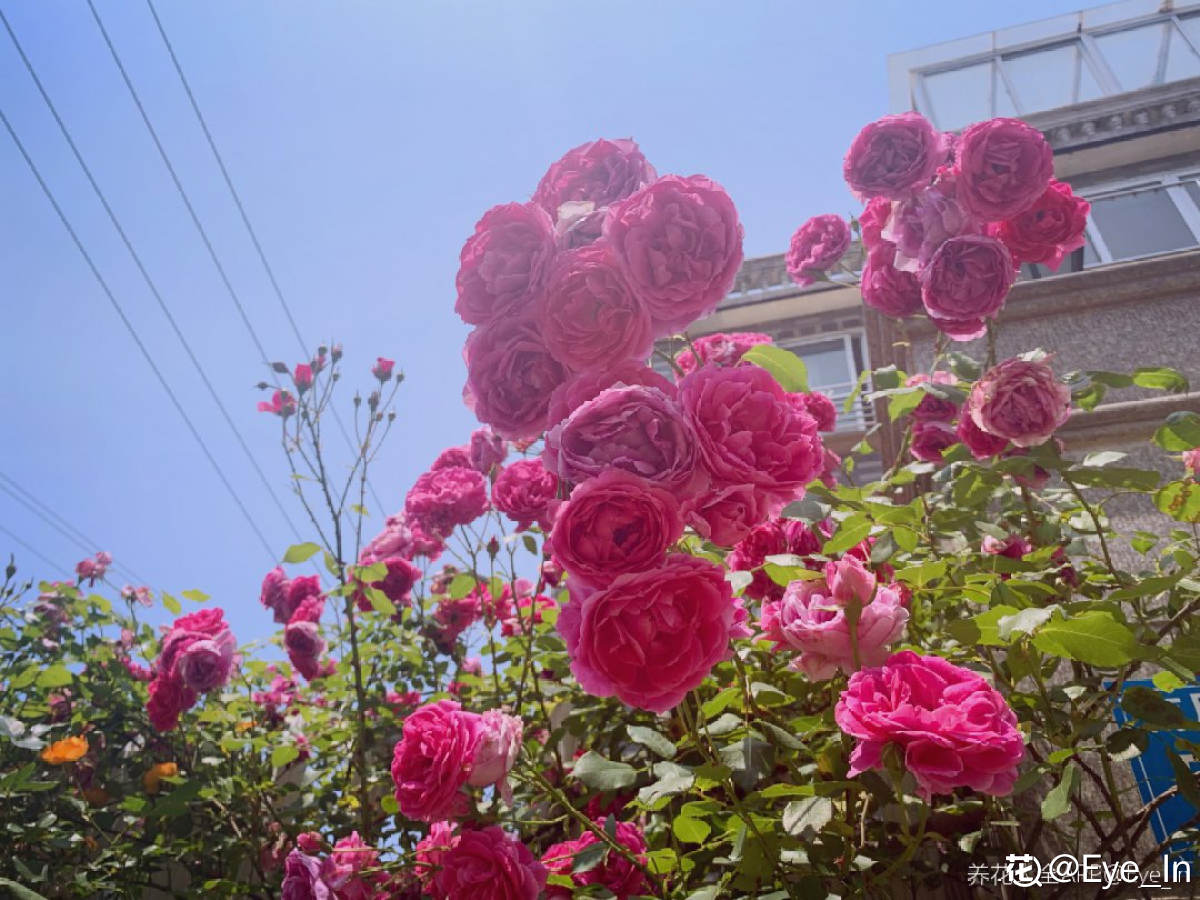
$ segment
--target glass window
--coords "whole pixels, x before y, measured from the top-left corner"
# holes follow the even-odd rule
[[[1195,205],[1200,209],[1200,185],[1195,180],[1184,182],[1184,187]]]
[[[808,371],[808,379],[811,387],[817,389],[854,382],[858,372],[850,373],[851,361],[848,356],[845,341],[840,337],[788,347],[804,361]]]
[[[1200,59],[1176,29],[1171,25],[1164,82],[1169,82],[1193,77],[1200,74]]]
[[[1078,41],[1067,44],[1004,58],[1004,67],[1012,83],[1023,111],[1028,112],[1050,109],[1101,96],[1102,92],[1083,58]]]
[[[1109,67],[1117,79],[1122,89],[1126,91],[1137,89],[1155,83],[1160,50],[1170,22],[1153,24],[1097,36],[1095,40]]]
[[[1114,260],[1129,259],[1194,246],[1198,242],[1164,188],[1157,186],[1092,201],[1091,216]]]
[[[924,87],[932,107],[932,117],[940,129],[957,129],[990,116],[992,77],[992,64],[988,62],[980,64],[923,76]]]
[[[1195,13],[1185,17],[1180,17],[1179,22],[1180,26],[1190,39],[1193,46],[1200,48],[1200,13]]]

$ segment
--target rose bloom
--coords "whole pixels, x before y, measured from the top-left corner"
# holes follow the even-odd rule
[[[864,248],[868,253],[883,244],[892,244],[882,238],[882,232],[891,215],[893,202],[883,197],[873,197],[866,204],[864,209],[858,218],[861,240]]]
[[[448,468],[475,468],[472,462],[469,446],[455,446],[447,448],[440,452],[430,467],[431,471]]]
[[[802,287],[813,284],[817,280],[816,274],[825,272],[836,264],[849,248],[851,237],[848,225],[839,215],[827,214],[813,217],[802,224],[792,236],[786,256],[786,267],[791,280]]]
[[[668,547],[680,538],[683,526],[678,503],[673,494],[623,470],[609,469],[575,487],[568,501],[557,510],[550,542],[554,559],[576,580],[595,586],[607,585],[616,575],[652,568],[661,561]]]
[[[811,391],[806,393],[798,392],[789,394],[790,400],[814,419],[818,430],[822,432],[833,432],[836,427],[837,409],[832,400],[826,394],[816,391]]]
[[[683,177],[669,174],[612,206],[604,225],[604,236],[610,243],[626,279],[649,313],[658,336],[674,332],[711,313],[731,287],[743,259],[742,230],[734,204],[721,186],[702,175]]]
[[[488,474],[496,466],[502,464],[507,455],[508,449],[506,442],[489,428],[483,427],[472,432],[468,446],[471,466],[484,474]]]
[[[850,758],[850,777],[867,769],[884,769],[883,751],[888,744],[895,744],[903,754],[905,768],[915,776],[921,793],[928,799],[933,793],[948,794],[959,786],[995,796],[1007,796],[1012,790],[1024,752],[1024,741],[1014,713],[1001,694],[979,675],[935,656],[920,656],[910,650],[896,653],[880,667],[853,673],[835,708],[835,720],[843,731],[859,740]]]
[[[408,606],[411,601],[411,590],[421,577],[421,570],[404,558],[398,556],[371,562],[383,562],[386,567],[386,573],[383,578],[369,583],[370,587],[380,590],[396,606]],[[373,609],[373,604],[364,590],[355,591],[355,600],[360,610],[367,611]]]
[[[1019,560],[1033,549],[1032,544],[1025,538],[1018,534],[1011,534],[1002,540],[989,535],[985,535],[981,543],[981,552],[985,554],[1003,556],[1010,559]]]
[[[865,126],[854,139],[843,161],[843,175],[852,192],[863,202],[876,197],[903,199],[930,182],[942,160],[939,151],[939,136],[927,119],[913,111],[897,115],[887,115]]]
[[[88,752],[89,744],[85,735],[68,737],[54,742],[43,750],[40,757],[44,762],[53,765],[59,765],[79,760]]]
[[[493,506],[516,524],[519,530],[528,529],[536,521],[544,531],[549,528],[551,520],[550,505],[557,495],[558,479],[555,474],[546,470],[540,458],[518,460],[502,469],[493,484],[491,493]]]
[[[738,332],[740,333],[716,333],[696,338],[691,342],[691,346],[680,351],[675,356],[675,362],[685,375],[695,370],[698,366],[696,354],[700,356],[699,365],[710,364],[729,366],[738,364],[744,354],[757,345],[773,343],[771,336],[763,333]]]
[[[1184,451],[1181,456],[1181,460],[1186,470],[1191,476],[1196,477],[1200,472],[1200,448],[1196,448],[1190,450]]]
[[[602,236],[603,224],[608,212],[607,207],[597,208],[594,203],[586,201],[569,201],[560,207],[555,227],[556,241],[558,249],[564,251],[577,249],[597,243]]]
[[[481,828],[462,828],[454,842],[440,852],[440,867],[432,876],[431,895],[438,900],[457,900],[470,897],[474,900],[537,900],[544,888],[547,876],[546,869],[520,840],[504,831],[497,824]]]
[[[535,190],[532,201],[542,207],[553,218],[558,219],[561,205],[573,201],[589,202],[602,208],[625,197],[656,180],[657,174],[632,139],[599,139],[574,148],[550,166]]]
[[[663,714],[703,681],[716,663],[730,656],[730,639],[748,635],[740,601],[734,598],[721,566],[684,554],[671,554],[655,570],[618,576],[606,589],[592,591],[575,585],[569,602],[561,611],[557,625],[566,642],[572,670],[584,690],[595,697],[616,696],[625,704]]]
[[[365,564],[395,556],[410,558],[414,555],[413,546],[413,536],[406,517],[403,513],[386,517],[384,529],[368,542],[360,553],[359,562]]]
[[[430,822],[456,818],[468,808],[468,798],[461,790],[471,777],[475,755],[479,746],[482,726],[479,716],[463,711],[457,701],[441,700],[422,706],[404,719],[401,740],[395,745],[391,772],[395,785],[395,795],[402,813],[409,818]]]
[[[474,233],[466,242],[460,254],[460,267],[456,277],[457,295],[455,310],[467,324],[478,325],[521,311],[533,301],[540,290],[545,269],[555,251],[553,222],[543,209],[533,204],[508,203],[489,209],[476,225]]]
[[[909,451],[915,459],[940,465],[944,462],[943,451],[958,443],[958,438],[954,428],[947,423],[936,421],[917,421],[914,426]]]
[[[450,533],[456,526],[468,524],[485,513],[489,506],[487,484],[483,475],[475,469],[455,466],[426,472],[417,479],[405,498],[405,512],[408,517],[419,522],[429,531],[444,535]]]
[[[536,324],[528,318],[505,316],[489,325],[478,328],[468,336],[464,351],[468,374],[464,396],[479,420],[489,425],[500,435],[513,441],[537,438],[547,426],[547,409],[551,393],[567,379],[568,371],[547,349]]]
[[[1071,405],[1070,390],[1056,378],[1050,366],[1043,362],[1013,358],[1004,361],[986,372],[973,388],[965,405],[975,425],[985,432],[1008,441],[1020,448],[1026,448],[1044,443],[1069,418]]]
[[[865,304],[872,307],[889,316],[899,318],[913,315],[922,310],[921,285],[915,273],[898,270],[894,264],[895,246],[887,241],[870,249],[861,274],[860,290]]]
[[[609,388],[579,407],[564,421],[553,427],[547,434],[543,459],[547,468],[568,481],[578,483],[612,468],[625,470],[664,488],[686,494],[703,486],[704,472],[698,469],[696,433],[689,419],[676,402],[656,388],[639,386]]]
[[[294,607],[288,601],[288,590],[290,583],[282,566],[277,566],[264,577],[260,592],[260,604],[273,612],[275,621],[280,624],[285,624],[289,620]]]
[[[822,581],[792,581],[779,601],[768,601],[763,604],[761,626],[764,633],[777,647],[800,651],[789,667],[802,672],[815,681],[827,680],[839,671],[850,672],[862,665],[873,666],[881,664],[887,657],[887,646],[900,638],[909,616],[900,592],[895,585],[877,584],[876,576],[856,558],[848,556],[826,564]],[[858,606],[859,617],[855,633],[859,655],[856,666],[847,608]]]
[[[927,391],[912,412],[913,419],[919,421],[928,421],[951,422],[957,417],[959,406],[951,400],[941,398]],[[927,384],[951,386],[957,384],[957,379],[951,372],[935,371],[931,376],[924,373],[914,374],[907,379],[906,386],[915,386]]]
[[[1025,211],[992,227],[991,233],[1005,244],[1017,263],[1039,263],[1056,272],[1066,255],[1083,246],[1090,202],[1074,195],[1069,185],[1052,179],[1044,193]]]
[[[749,598],[761,600],[781,598],[785,589],[772,581],[762,568],[768,555],[790,554],[806,557],[820,552],[822,545],[820,537],[803,522],[797,520],[772,518],[753,527],[725,558],[728,569],[735,571],[752,571],[753,579],[743,593]]]
[[[548,419],[552,425],[563,421],[585,403],[598,397],[603,391],[611,387],[622,387],[638,385],[655,388],[673,400],[678,392],[671,381],[639,361],[626,360],[615,363],[603,371],[584,372],[573,376],[553,392],[550,399]]]
[[[284,647],[292,664],[298,672],[310,681],[322,676],[319,658],[326,648],[326,643],[320,635],[319,626],[316,622],[308,620],[292,621],[284,630]]]
[[[983,460],[993,457],[1005,449],[1008,445],[1008,440],[988,433],[978,427],[969,414],[964,413],[959,419],[956,428],[956,435],[959,441],[964,444],[977,460]]]
[[[1031,207],[1045,191],[1053,175],[1053,151],[1041,132],[1018,119],[1001,117],[974,124],[963,131],[957,142],[955,170],[958,201],[981,222],[996,222],[1013,218]]]
[[[766,370],[756,366],[731,368],[703,367],[684,378],[679,389],[680,402],[692,422],[699,437],[700,452],[716,484],[756,484],[776,493],[792,492],[802,487],[820,471],[822,460],[822,447],[815,420],[804,411],[797,411],[789,401],[786,393]]]
[[[287,856],[284,866],[284,877],[281,887],[281,900],[329,900],[334,896],[321,877],[321,861],[294,848]]]
[[[921,273],[922,301],[926,311],[936,326],[954,340],[972,340],[985,332],[985,319],[994,319],[1002,307],[1015,277],[1012,259],[1006,247],[996,239],[985,235],[965,235],[949,239],[941,244]]]
[[[654,339],[649,316],[619,270],[610,248],[600,243],[560,254],[548,271],[545,288],[538,300],[536,316],[545,344],[553,356],[572,371],[604,369],[615,359],[645,359],[652,351]]]
[[[467,784],[474,787],[499,786],[502,794],[511,802],[511,792],[506,779],[515,762],[520,750],[523,737],[523,724],[521,719],[493,709],[485,712],[480,717],[480,738],[472,763],[472,768]]]
[[[181,713],[195,704],[198,696],[183,684],[181,680],[174,677],[156,676],[148,685],[148,700],[146,706],[147,715],[153,727],[160,732],[169,731],[177,727]]]
[[[270,401],[260,401],[257,405],[257,411],[272,413],[284,419],[295,413],[296,406],[295,400],[287,390],[275,390]]]
[[[228,681],[233,667],[233,660],[236,642],[230,629],[226,629],[215,639],[206,639],[197,641],[189,645],[179,656],[176,663],[177,671],[180,678],[187,687],[198,693],[206,693],[222,686]]]
[[[754,484],[716,486],[684,502],[681,509],[685,523],[694,528],[697,533],[718,546],[731,547],[747,536],[754,526],[777,515],[791,496],[772,492]]]
[[[950,238],[966,234],[979,234],[982,230],[981,225],[959,204],[954,195],[955,186],[952,179],[945,181],[939,180],[938,185],[921,191],[911,199],[893,204],[891,214],[882,233],[883,238],[895,244],[897,253],[895,264],[899,269],[918,273],[941,244]]]
[[[647,894],[649,889],[643,872],[622,855],[610,852],[599,865],[582,872],[573,872],[575,855],[600,840],[592,831],[585,831],[578,839],[553,845],[543,855],[542,862],[551,873],[567,876],[577,888],[594,884],[601,885],[620,900]],[[647,844],[640,828],[634,822],[617,822],[613,834],[615,841],[628,850],[645,865]],[[547,886],[546,900],[574,897],[573,892],[560,886]],[[604,830],[607,826],[607,817],[596,822],[597,826]]]

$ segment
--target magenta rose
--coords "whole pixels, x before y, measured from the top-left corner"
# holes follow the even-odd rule
[[[883,197],[873,197],[866,204],[864,209],[858,218],[859,228],[863,246],[869,252],[882,244],[891,243],[882,237],[882,231],[887,224],[892,212],[893,202]]]
[[[560,254],[548,272],[545,288],[537,303],[537,317],[547,349],[565,366],[574,371],[605,369],[616,359],[645,359],[651,352],[654,340],[649,316],[631,290],[606,244],[596,244]]]
[[[516,524],[519,530],[528,529],[535,521],[545,530],[549,529],[551,520],[550,505],[557,495],[558,479],[555,474],[546,470],[540,458],[518,460],[501,470],[492,488],[492,505]]]
[[[502,317],[493,323],[476,329],[468,336],[464,351],[468,374],[464,396],[479,420],[489,425],[501,436],[513,440],[533,440],[547,427],[547,409],[551,393],[567,379],[568,371],[546,348],[537,325],[532,320],[521,317]]]
[[[284,648],[288,655],[289,660],[299,673],[310,681],[320,676],[321,670],[319,659],[327,646],[320,634],[319,626],[316,622],[308,620],[298,620],[290,623],[284,630]]]
[[[474,430],[468,444],[470,461],[470,466],[485,474],[490,473],[494,466],[500,465],[507,456],[508,450],[506,442],[489,428],[485,427]]]
[[[1044,443],[1069,418],[1071,405],[1070,390],[1056,378],[1050,366],[1043,362],[1013,358],[1004,361],[986,372],[973,388],[965,405],[975,425],[985,432],[1008,441],[1021,449]]]
[[[370,582],[369,586],[382,592],[396,606],[408,606],[411,601],[411,590],[421,577],[422,571],[405,558],[397,556],[382,560],[386,568],[386,573],[382,579]],[[374,606],[365,591],[356,591],[355,596],[358,607],[364,611],[370,611]]]
[[[1011,118],[995,118],[969,126],[957,140],[955,169],[958,200],[967,211],[983,222],[998,222],[1015,217],[1030,208],[1046,190],[1053,173],[1053,151],[1041,132],[1022,121]]]
[[[836,429],[837,409],[831,398],[823,393],[815,391],[805,393],[797,392],[789,394],[790,400],[814,419],[819,432],[831,432]]]
[[[456,446],[445,449],[438,455],[430,466],[431,470],[450,468],[474,468],[470,453],[470,448],[466,446]]]
[[[960,417],[956,427],[956,434],[959,441],[964,444],[976,459],[981,460],[991,458],[1005,449],[1008,445],[1008,440],[988,433],[978,427],[969,414],[964,413]]]
[[[987,235],[962,235],[943,242],[921,272],[922,300],[926,311],[937,327],[954,340],[970,340],[981,336],[986,329],[985,320],[994,319],[1003,305],[1016,274],[1008,249],[999,241]]]
[[[623,360],[614,364],[602,371],[584,372],[573,376],[553,392],[550,399],[548,418],[551,425],[565,420],[572,412],[610,387],[639,385],[655,388],[671,399],[676,397],[676,388],[672,382],[657,372],[640,362],[632,360]]]
[[[494,824],[482,828],[462,828],[454,842],[440,852],[440,868],[432,876],[432,893],[434,897],[449,900],[468,898],[475,900],[538,900],[547,879],[546,869],[523,843]]]
[[[384,529],[366,545],[360,553],[359,563],[365,565],[378,560],[398,556],[410,559],[414,554],[412,530],[404,513],[386,517]]]
[[[149,696],[146,706],[147,715],[153,727],[160,732],[170,731],[177,727],[181,713],[196,703],[197,695],[176,678],[157,676],[148,685]]]
[[[488,510],[487,481],[480,472],[472,468],[454,466],[429,471],[421,475],[407,494],[405,502],[405,514],[411,519],[419,522],[430,532],[447,535],[457,526],[468,524]]]
[[[579,407],[567,419],[548,431],[543,459],[547,467],[569,482],[578,483],[615,467],[644,478],[658,486],[683,493],[691,493],[703,487],[705,474],[698,466],[696,432],[678,404],[659,389],[637,385],[609,388]]]
[[[943,452],[959,442],[955,429],[947,423],[938,421],[917,421],[914,425],[909,449],[914,458],[921,461],[939,464],[944,463]]]
[[[676,364],[685,375],[695,370],[698,366],[696,355],[700,356],[699,365],[708,364],[730,366],[738,364],[742,356],[754,346],[773,343],[771,336],[763,333],[726,333],[722,332],[698,337],[691,342],[691,346],[678,352],[675,357]]]
[[[489,209],[475,226],[475,230],[462,249],[456,282],[458,294],[454,309],[467,324],[481,325],[494,319],[522,311],[532,303],[540,290],[545,270],[555,251],[554,222],[538,205],[510,203]]]
[[[575,586],[569,603],[561,610],[557,625],[567,644],[572,670],[585,692],[602,697],[615,695],[627,705],[663,714],[703,681],[716,663],[730,656],[730,639],[749,634],[743,623],[746,614],[734,597],[721,567],[685,554],[671,554],[656,570],[620,575],[605,589],[593,591]]]
[[[918,421],[930,421],[951,422],[958,416],[959,405],[951,400],[943,398],[927,391],[912,412],[912,417]],[[931,376],[924,373],[914,374],[907,379],[906,386],[916,386],[926,384],[949,386],[957,384],[957,378],[950,372],[936,371]]]
[[[900,592],[894,585],[877,584],[876,576],[854,557],[847,556],[825,565],[823,580],[791,582],[779,601],[768,601],[763,604],[761,626],[766,637],[775,642],[776,647],[798,651],[800,655],[790,663],[790,668],[803,672],[814,681],[827,680],[839,671],[852,672],[861,665],[878,666],[887,658],[887,647],[901,636],[909,616]],[[850,618],[846,611],[857,606],[857,625],[854,630],[856,641],[851,640]],[[855,647],[859,656],[856,664]]]
[[[843,175],[852,192],[863,202],[876,197],[903,199],[930,182],[942,160],[938,135],[928,120],[913,111],[897,115],[887,115],[865,126],[854,139],[843,161]]]
[[[1056,271],[1066,255],[1083,246],[1090,202],[1074,195],[1069,185],[1052,179],[1044,193],[1025,211],[992,227],[991,233],[1003,242],[1017,263],[1038,263]]]
[[[803,522],[796,520],[773,518],[754,526],[726,557],[726,565],[732,571],[749,571],[753,573],[753,579],[744,592],[747,597],[760,600],[782,598],[784,588],[776,584],[762,569],[768,555],[792,554],[804,557],[819,553],[822,546],[821,538]]]
[[[683,526],[678,503],[673,494],[623,470],[610,469],[580,484],[556,513],[550,541],[554,559],[576,580],[595,586],[607,585],[619,574],[646,570],[660,563],[666,551],[682,534]]]
[[[619,854],[609,853],[600,864],[581,872],[573,871],[576,854],[599,841],[593,832],[585,831],[577,840],[552,845],[542,857],[542,862],[551,873],[562,875],[570,879],[576,888],[599,883],[619,900],[648,894],[649,886],[641,869]],[[645,865],[647,845],[641,829],[634,822],[617,822],[611,832],[616,842],[627,849]],[[546,900],[562,900],[575,896],[572,890],[557,885],[547,886]],[[609,828],[607,817],[596,822],[601,829]]]
[[[462,710],[457,701],[441,700],[420,707],[404,719],[401,740],[395,745],[391,770],[395,786],[395,796],[401,811],[407,817],[428,822],[457,818],[468,809],[468,798],[462,790],[472,775],[473,762],[481,740],[482,724],[479,716]]]
[[[913,198],[893,204],[891,214],[881,236],[896,245],[897,256],[894,262],[897,268],[917,273],[942,243],[952,237],[981,233],[984,229],[962,206],[956,199],[953,178],[938,181],[936,186],[920,191]]]
[[[558,220],[561,205],[573,201],[589,202],[598,207],[603,207],[622,199],[654,181],[658,175],[632,139],[599,139],[574,148],[550,166],[535,190],[532,201],[542,207],[553,219]]]
[[[757,484],[777,494],[795,492],[809,482],[821,469],[822,447],[815,420],[804,411],[797,410],[774,378],[765,370],[756,366],[728,368],[705,366],[685,377],[679,387],[680,402],[693,424],[699,440],[700,452],[716,484]]]
[[[176,664],[178,676],[188,688],[198,693],[206,693],[227,684],[232,671],[236,642],[231,631],[227,628],[215,638],[203,639],[190,644],[178,657]]]
[[[308,855],[297,849],[293,849],[286,858],[284,865],[284,877],[281,887],[281,900],[330,900],[334,895],[321,877],[321,861],[315,857]]]
[[[682,507],[683,520],[703,537],[721,547],[731,547],[746,537],[755,526],[767,519],[777,515],[790,497],[769,491],[759,485],[743,484],[712,488],[696,497],[686,500]]]
[[[293,608],[288,601],[288,593],[289,581],[281,566],[277,566],[264,577],[260,592],[260,603],[266,608],[272,610],[275,622],[285,625],[290,618]]]
[[[911,651],[900,651],[881,666],[853,673],[835,708],[835,720],[843,731],[859,740],[850,758],[852,776],[868,769],[884,769],[883,750],[892,743],[903,753],[905,768],[913,774],[923,795],[950,794],[959,786],[995,796],[1011,794],[1024,753],[1024,741],[1014,713],[1001,694],[979,675],[935,656],[920,656]]]
[[[1020,534],[1011,534],[1001,540],[991,535],[985,535],[981,543],[981,553],[1000,556],[1015,560],[1019,560],[1033,549],[1032,544]]]
[[[681,177],[669,174],[612,206],[603,231],[630,286],[643,303],[658,335],[671,333],[712,312],[730,288],[743,259],[742,230],[734,204],[722,187],[704,176]]]
[[[916,275],[911,272],[898,270],[894,264],[896,249],[890,242],[885,241],[870,249],[861,274],[860,289],[864,303],[889,316],[899,318],[913,315],[922,309],[921,285]]]
[[[849,227],[844,219],[837,215],[827,214],[813,217],[802,224],[792,236],[786,256],[786,267],[791,280],[801,286],[812,285],[817,279],[817,274],[824,273],[838,262],[849,247],[851,238]]]

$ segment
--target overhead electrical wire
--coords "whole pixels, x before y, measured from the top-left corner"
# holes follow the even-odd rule
[[[68,568],[64,568],[58,563],[51,560],[17,534],[0,523],[0,531],[5,534],[26,550],[40,559],[54,570],[59,570],[65,572],[72,571]]]

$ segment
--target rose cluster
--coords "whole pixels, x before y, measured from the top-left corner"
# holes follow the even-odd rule
[[[178,618],[164,634],[159,655],[153,666],[153,676],[148,687],[147,713],[152,724],[158,731],[167,732],[177,727],[181,713],[195,705],[200,695],[223,687],[228,681],[233,670],[236,642],[220,608],[209,608]]]
[[[519,839],[496,825],[477,827],[466,825],[457,827],[447,820],[433,823],[428,833],[418,844],[416,850],[416,871],[423,894],[438,900],[455,900],[468,897],[491,900],[537,900],[542,894],[548,875],[547,869]]]
[[[260,592],[260,604],[272,611],[276,622],[285,626],[283,638],[284,647],[293,666],[308,680],[313,680],[325,672],[319,659],[327,646],[320,633],[319,623],[326,601],[318,576],[301,576],[289,579],[281,566],[277,566],[264,577]]]
[[[334,844],[329,854],[323,858],[318,857],[323,842],[316,832],[306,832],[297,837],[296,844],[285,860],[281,897],[285,900],[310,900],[314,898],[331,898],[335,900],[379,900],[396,895],[390,890],[393,879],[379,869],[379,852],[369,845],[355,831]]]

